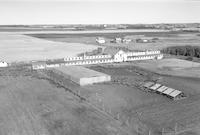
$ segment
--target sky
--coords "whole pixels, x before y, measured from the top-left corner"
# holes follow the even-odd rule
[[[0,0],[0,25],[19,24],[137,24],[141,24],[149,23],[147,24],[156,23],[200,23],[200,0]]]

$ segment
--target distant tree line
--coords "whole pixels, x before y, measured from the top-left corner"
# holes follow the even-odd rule
[[[172,47],[168,47],[162,50],[164,54],[165,53],[175,55],[179,55],[183,56],[194,57],[200,58],[200,46],[174,46]]]

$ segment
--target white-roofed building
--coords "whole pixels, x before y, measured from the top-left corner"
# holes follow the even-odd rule
[[[5,61],[0,61],[0,67],[8,67],[8,63],[4,62]]]
[[[168,95],[174,91],[175,91],[175,89],[169,88],[162,93]]]
[[[182,97],[183,92],[178,90],[176,90],[174,91],[168,95],[174,99],[178,99],[181,95]]]
[[[161,86],[161,87],[156,90],[161,93],[165,91],[165,90],[169,88],[165,86]]]
[[[156,83],[152,82],[146,82],[143,86],[143,87],[148,88],[149,88]]]
[[[155,90],[159,88],[159,87],[162,85],[157,83],[149,88],[152,90]]]
[[[96,42],[100,44],[104,44],[106,42],[104,38],[102,37],[98,37],[97,39],[96,37]]]

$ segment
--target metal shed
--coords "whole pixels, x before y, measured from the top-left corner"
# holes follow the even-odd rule
[[[158,89],[156,90],[161,93],[162,93],[167,89],[169,88],[165,86],[162,86]]]
[[[173,92],[169,94],[172,98],[175,98],[182,93],[181,91],[177,90],[173,91]]]
[[[157,83],[149,88],[152,90],[155,90],[159,88],[159,87],[162,85]]]
[[[171,93],[176,89],[169,88],[162,93],[168,95]]]
[[[89,69],[81,66],[60,66],[62,67],[57,67],[53,69],[56,72],[63,74],[65,78],[70,80],[82,86],[96,83],[106,82],[111,80],[111,76],[106,74]]]
[[[149,88],[156,83],[153,82],[147,82],[143,85],[145,88]]]

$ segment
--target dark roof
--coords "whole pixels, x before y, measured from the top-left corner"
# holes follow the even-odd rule
[[[33,64],[31,65],[46,65],[46,62],[44,61],[36,61],[31,63]]]
[[[115,55],[117,53],[122,49],[114,48],[105,48],[103,52],[105,54]]]

